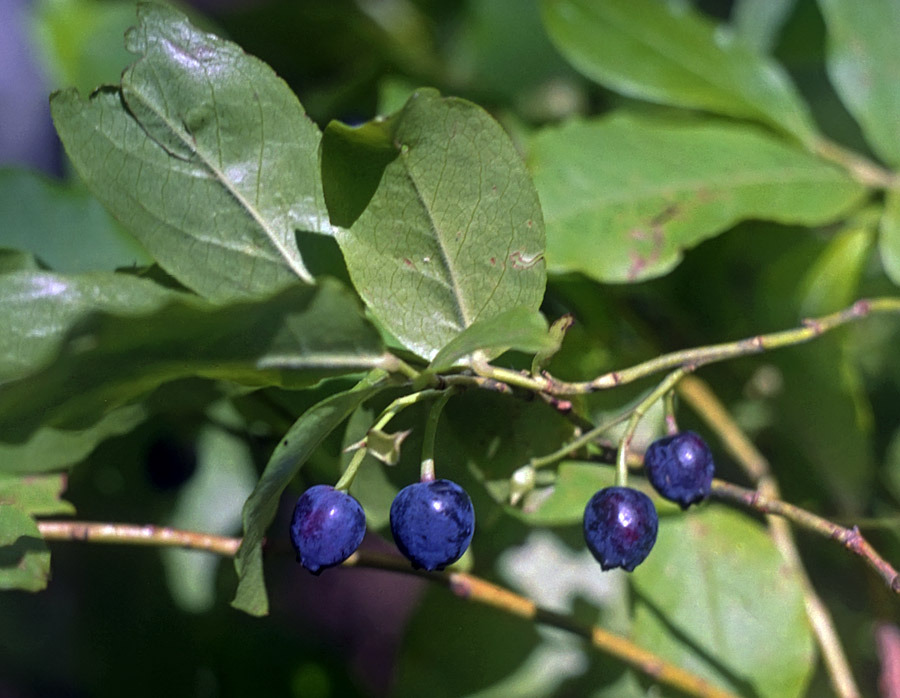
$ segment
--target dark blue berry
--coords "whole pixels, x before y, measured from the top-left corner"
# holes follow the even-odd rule
[[[650,498],[640,491],[626,487],[612,486],[598,491],[587,504],[584,516],[584,536],[589,549],[604,570],[620,567],[630,572],[647,557],[656,540],[658,529],[658,515]]]
[[[441,569],[459,559],[469,546],[474,532],[474,509],[470,498],[463,488],[451,481],[444,479],[416,483],[403,488],[395,498],[390,509],[390,520],[393,537],[401,553],[411,561],[414,568],[429,570]]]
[[[291,539],[297,554],[298,561],[312,573],[319,574],[322,569],[338,565],[345,560],[360,546],[366,530],[366,520],[362,507],[356,499],[344,492],[327,485],[316,485],[305,491],[299,498],[294,511],[290,529]]]
[[[652,443],[645,453],[644,466],[648,478],[654,487],[663,497],[677,503],[684,509],[708,496],[715,468],[712,456],[708,446],[702,438],[693,432],[688,431],[662,438]]]

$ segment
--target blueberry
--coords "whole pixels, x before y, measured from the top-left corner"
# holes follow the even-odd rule
[[[355,498],[328,485],[316,485],[305,491],[299,498],[294,511],[290,529],[291,539],[297,554],[298,561],[313,574],[319,574],[322,569],[338,565],[345,560],[359,547],[366,531],[366,520],[362,507]]]
[[[390,512],[390,521],[393,537],[401,553],[411,561],[414,568],[429,570],[442,569],[461,557],[470,544],[474,530],[474,509],[470,498],[463,488],[450,480],[439,479],[410,485],[401,490],[394,499]]]
[[[584,516],[584,534],[587,545],[604,570],[620,567],[630,572],[647,557],[656,540],[658,528],[658,515],[650,498],[640,491],[626,487],[612,486],[598,491],[587,504]]]
[[[715,468],[710,449],[701,437],[689,430],[675,435],[662,438],[652,443],[645,453],[644,466],[648,478],[656,490],[664,497],[677,503],[684,509],[708,496]]]

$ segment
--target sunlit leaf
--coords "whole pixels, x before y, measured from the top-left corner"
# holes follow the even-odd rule
[[[547,228],[547,260],[551,271],[579,271],[605,282],[632,282],[666,273],[680,261],[683,251],[747,218],[760,218],[784,223],[821,224],[835,219],[859,201],[865,190],[842,171],[753,127],[706,121],[671,122],[619,113],[602,119],[577,121],[537,132],[529,147],[529,161],[542,201]]]
[[[800,580],[783,559],[761,526],[742,514],[715,506],[700,511],[661,520],[657,542],[647,559],[631,575],[637,595],[632,637],[641,646],[740,695],[755,695],[761,698],[785,698],[804,696],[815,658],[811,629],[807,620]]]
[[[320,134],[286,84],[264,63],[244,53],[238,46],[196,29],[178,11],[162,5],[140,4],[139,25],[127,34],[127,47],[141,57],[122,76],[121,88],[104,88],[85,101],[72,89],[55,94],[51,102],[55,126],[75,167],[97,196],[138,239],[163,268],[188,287],[217,302],[269,293],[299,278],[311,281],[294,238],[297,230],[330,233],[319,180],[318,149]]]
[[[893,165],[900,165],[900,94],[897,89],[897,76],[900,71],[900,57],[896,49],[897,37],[900,32],[900,6],[892,0],[870,0],[864,3],[848,2],[840,0],[819,0],[818,4],[828,28],[828,55],[827,66],[830,79],[845,105],[857,120],[873,150],[887,162]]]
[[[420,90],[388,121],[376,122],[354,129],[332,122],[323,141],[323,177],[331,220],[344,227],[336,234],[355,287],[380,322],[412,351],[429,359],[467,326],[519,306],[536,309],[542,300],[545,282],[543,222],[537,194],[518,153],[504,131],[484,110],[465,100],[439,97],[433,90]]]
[[[727,26],[718,27],[686,3],[668,3],[655,0],[542,0],[543,16],[551,38],[566,58],[580,71],[597,82],[628,95],[656,102],[698,109],[755,120],[806,142],[815,136],[815,128],[804,102],[780,66],[735,37]]]

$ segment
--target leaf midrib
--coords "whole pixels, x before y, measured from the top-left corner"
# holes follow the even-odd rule
[[[193,140],[184,137],[180,129],[175,126],[167,115],[160,111],[154,103],[150,101],[139,91],[132,84],[127,92],[135,97],[146,108],[158,116],[189,151],[195,154],[216,179],[251,217],[278,251],[282,259],[298,277],[307,283],[315,283],[313,278],[299,258],[291,253],[281,241],[275,231],[257,208],[250,203],[225,175],[197,145]],[[126,90],[124,76],[122,90]],[[132,111],[132,117],[139,121]]]

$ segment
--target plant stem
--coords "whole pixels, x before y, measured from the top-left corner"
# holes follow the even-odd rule
[[[785,561],[795,572],[800,582],[807,616],[822,652],[823,659],[835,693],[841,698],[860,698],[860,694],[829,610],[817,593],[801,560],[788,520],[777,516],[766,515],[774,543]],[[697,377],[688,376],[679,384],[678,389],[680,395],[719,435],[728,451],[740,463],[761,492],[773,499],[780,498],[778,485],[767,460],[737,424],[707,384]]]
[[[96,523],[77,521],[38,521],[38,529],[45,540],[63,540],[113,544],[128,544],[165,547],[178,547],[209,552],[225,556],[234,556],[241,542],[240,538],[227,537],[198,532],[151,525],[137,525],[117,523]]]
[[[813,141],[810,145],[812,152],[823,158],[835,163],[847,170],[854,179],[865,186],[882,189],[895,188],[900,184],[897,175],[879,166],[873,162],[853,151],[847,149],[825,138],[820,138]]]
[[[485,363],[473,365],[474,371],[480,376],[534,392],[558,396],[585,394],[600,390],[605,390],[641,379],[656,373],[680,367],[692,370],[707,364],[807,342],[833,329],[868,316],[873,313],[900,313],[900,298],[891,297],[860,300],[843,310],[820,317],[803,320],[802,327],[766,334],[758,335],[740,340],[678,351],[663,355],[628,368],[607,373],[587,382],[569,382],[561,381],[545,373],[537,376],[525,374]]]
[[[436,400],[429,411],[423,436],[422,453],[420,472],[420,481],[425,482],[435,480],[435,472],[434,449],[438,423],[444,407],[455,392],[454,388],[447,388]]]
[[[641,419],[655,402],[670,392],[691,368],[683,367],[672,372],[637,405],[632,412],[619,446],[616,461],[616,478],[615,485],[623,487],[627,484],[628,470],[628,453],[634,434]]]
[[[605,432],[629,418],[630,413],[626,411],[618,416],[593,428],[554,451],[546,455],[532,458],[529,463],[533,468],[538,469],[555,463],[565,458],[581,448],[589,444]]]
[[[381,555],[360,551],[349,558],[343,565],[381,569],[423,577],[447,587],[457,596],[465,600],[489,606],[516,617],[558,628],[584,638],[595,648],[622,661],[659,682],[697,698],[738,698],[734,695],[640,647],[627,639],[596,626],[587,625],[570,616],[540,607],[531,599],[475,576],[459,572],[426,572],[412,569],[407,560],[394,556]]]
[[[711,490],[711,494],[718,498],[736,502],[758,512],[782,516],[801,527],[837,542],[850,551],[859,556],[880,576],[891,591],[900,594],[900,576],[895,568],[880,556],[865,539],[856,526],[848,529],[794,505],[780,500],[770,498],[758,491],[744,488],[714,478]]]
[[[412,405],[441,395],[444,391],[436,389],[427,389],[405,395],[392,401],[370,428],[370,430],[381,430],[402,410]],[[367,447],[363,446],[355,451],[347,468],[335,485],[336,490],[347,492],[356,476],[367,452]]]

